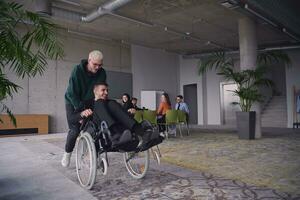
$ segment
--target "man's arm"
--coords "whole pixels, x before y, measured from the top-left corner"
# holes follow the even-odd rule
[[[91,115],[93,114],[91,113],[93,113],[91,109],[86,109],[82,111],[75,110],[74,113],[72,113],[69,117],[69,121],[70,119],[71,123],[77,123],[81,121],[82,119]]]
[[[177,110],[178,104],[177,102],[174,107],[175,110]]]
[[[189,113],[189,109],[186,103],[183,103],[183,109],[188,115]]]
[[[80,100],[80,90],[78,81],[77,76],[77,71],[76,67],[73,71],[69,80],[69,83],[66,94],[66,97],[71,104],[75,109],[79,109],[82,108],[82,104]]]

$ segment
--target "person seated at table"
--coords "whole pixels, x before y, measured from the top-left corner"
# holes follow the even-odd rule
[[[163,124],[167,121],[165,121],[166,112],[171,109],[171,103],[169,97],[170,96],[166,93],[164,93],[161,95],[159,107],[157,110],[157,121],[159,125],[159,132],[161,133],[165,131],[166,130],[166,126],[165,125],[161,125]]]
[[[128,109],[128,113],[129,113],[131,117],[134,117],[134,113],[135,115],[136,111],[141,110],[143,110],[137,106],[137,98],[133,97],[131,100],[132,106],[132,108]]]
[[[187,123],[189,120],[189,110],[188,105],[184,102],[183,97],[182,95],[177,95],[176,99],[175,110],[179,110],[183,111],[186,115]]]
[[[130,95],[128,93],[124,93],[122,96],[122,106],[124,109],[124,110],[128,112],[129,109],[133,108],[133,106],[130,100]]]
[[[143,110],[137,106],[137,100],[138,102],[137,98],[133,97],[132,97],[131,101],[133,108],[133,109],[138,110]]]

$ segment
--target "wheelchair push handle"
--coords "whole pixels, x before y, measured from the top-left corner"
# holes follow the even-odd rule
[[[83,117],[83,119],[81,120],[83,120],[80,126],[80,130],[83,130],[85,127],[87,123],[87,122],[91,120],[92,116],[87,116],[89,117]]]

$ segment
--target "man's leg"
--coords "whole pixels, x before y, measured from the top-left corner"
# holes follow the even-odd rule
[[[77,123],[72,123],[71,121],[71,117],[74,113],[74,109],[72,105],[66,104],[66,113],[69,129],[66,141],[65,148],[65,152],[62,160],[62,164],[64,167],[68,167],[69,166],[71,154],[75,146],[76,140],[79,134],[80,130],[79,131],[80,126],[79,122]]]
[[[130,117],[128,113],[125,111],[124,110],[121,105],[114,100],[107,100],[107,107],[110,112],[114,118],[124,126],[132,131],[135,125],[138,124],[137,121]]]
[[[130,117],[128,113],[122,108],[120,104],[113,100],[108,100],[107,103],[108,108],[110,112],[111,114],[112,112],[113,117],[125,127],[129,129],[132,132],[136,133],[136,134],[141,136],[143,141],[142,146],[145,142],[146,143],[151,139],[152,129],[150,129],[146,131],[144,131],[143,127],[137,121]]]
[[[94,103],[93,117],[93,121],[98,124],[102,121],[104,121],[107,123],[108,127],[111,131],[111,134],[112,132],[111,138],[113,145],[114,146],[118,144],[120,136],[125,130],[117,120],[113,117],[112,113],[108,108],[108,101],[110,100],[100,100],[102,99],[98,100]]]
[[[102,99],[95,101],[94,103],[93,116],[94,122],[98,122],[105,121],[109,127],[114,126],[112,125],[116,124],[116,120],[112,117],[111,113],[109,112],[107,104],[109,102],[106,100],[100,100]]]
[[[66,112],[68,125],[69,129],[68,133],[65,147],[65,151],[68,153],[71,153],[73,150],[75,146],[76,140],[80,132],[80,126],[79,122],[75,123],[73,123],[71,122],[71,118],[75,111],[72,105],[66,104]]]
[[[65,148],[65,152],[70,153],[72,152],[75,146],[76,140],[80,132],[79,125],[77,125],[73,124],[72,126],[74,127],[70,128],[72,127],[68,127],[71,129],[69,129],[66,141]]]

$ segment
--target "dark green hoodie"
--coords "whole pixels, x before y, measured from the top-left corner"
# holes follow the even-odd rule
[[[88,72],[86,67],[88,62],[87,60],[82,60],[80,64],[74,67],[74,68],[70,77],[69,82],[65,95],[65,103],[67,104],[71,104],[76,109],[82,108],[84,100],[85,101],[94,98],[93,89],[95,83],[100,82],[106,82],[106,74],[105,70],[101,67],[99,71],[95,74],[90,73]]]

